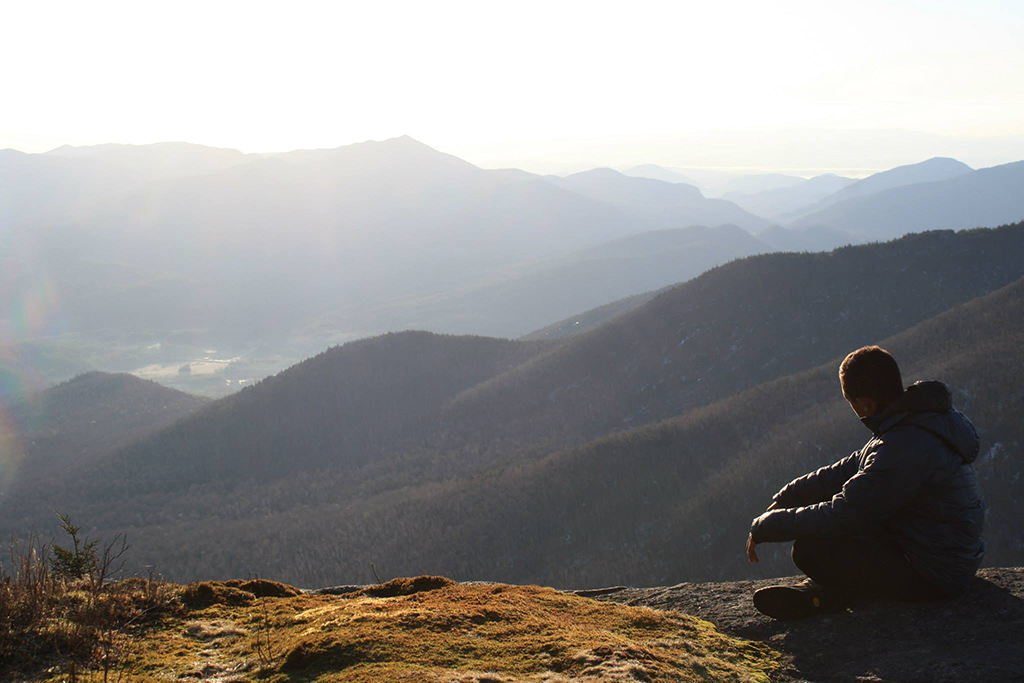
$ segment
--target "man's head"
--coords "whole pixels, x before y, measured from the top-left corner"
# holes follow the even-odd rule
[[[902,378],[896,361],[888,352],[877,346],[865,346],[849,354],[841,364],[839,374],[843,395],[860,418],[876,415],[900,397],[903,392]]]

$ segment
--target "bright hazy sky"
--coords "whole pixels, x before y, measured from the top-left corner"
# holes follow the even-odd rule
[[[806,167],[868,167],[891,163],[881,152],[877,160],[863,155],[864,131],[884,131],[893,140],[905,131],[924,141],[907,156],[958,153],[974,166],[1024,158],[1024,1],[973,0],[685,2],[432,1],[283,2],[204,2],[0,0],[0,145],[37,153],[61,144],[134,143],[179,140],[257,152],[333,146],[406,134],[481,164],[551,165],[580,163]],[[828,131],[829,144],[813,145],[814,131]],[[790,139],[811,150],[790,158]],[[855,131],[847,144],[834,131]]]

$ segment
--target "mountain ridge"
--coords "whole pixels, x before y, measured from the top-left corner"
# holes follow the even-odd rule
[[[870,195],[878,192],[923,182],[930,182],[949,179],[973,171],[971,167],[951,157],[933,157],[921,162],[899,166],[876,173],[845,186],[813,203],[795,209],[778,217],[782,222],[794,222],[801,218],[846,200]]]
[[[1024,217],[1024,195],[1014,190],[1024,185],[1024,160],[998,166],[980,169],[944,180],[937,180],[901,186],[846,200],[807,215],[792,223],[787,227],[803,230],[812,230],[821,226],[862,235],[870,239],[886,238],[894,233],[919,230],[924,226],[934,229],[966,229],[986,224],[991,225],[1013,223]]]
[[[782,220],[792,212],[815,203],[840,191],[844,188],[856,183],[854,179],[842,177],[835,174],[823,174],[807,179],[800,183],[754,193],[731,192],[723,196],[755,214],[773,220]]]
[[[12,484],[30,478],[35,482],[57,476],[57,472],[93,466],[98,458],[170,425],[209,404],[207,399],[191,395],[127,374],[116,374],[92,371],[83,374],[44,390],[34,392],[12,402],[0,402],[0,412],[5,412],[9,420],[0,436],[0,455],[6,455],[0,475],[0,493]]]

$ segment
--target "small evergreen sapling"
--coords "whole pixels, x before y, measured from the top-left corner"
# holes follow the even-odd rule
[[[87,577],[91,578],[96,572],[99,562],[96,549],[98,544],[96,540],[81,539],[79,535],[80,528],[72,523],[69,515],[65,515],[55,511],[60,521],[60,527],[70,538],[73,546],[69,549],[53,544],[52,550],[54,557],[50,558],[51,568],[56,577],[68,580],[73,580]]]
[[[125,534],[118,534],[112,542],[103,546],[100,553],[98,541],[80,537],[80,527],[73,524],[69,516],[55,511],[60,521],[60,528],[71,538],[71,548],[65,548],[53,543],[52,550],[54,557],[49,560],[55,578],[66,580],[87,579],[94,594],[98,592],[111,577],[123,569],[123,562],[117,563],[130,547]]]

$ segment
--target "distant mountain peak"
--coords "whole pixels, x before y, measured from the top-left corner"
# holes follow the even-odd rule
[[[917,184],[944,181],[971,173],[973,169],[964,163],[949,157],[933,157],[920,162],[899,166],[873,174],[857,181],[812,204],[807,205],[797,212],[785,217],[790,225],[806,227],[811,217],[845,201],[857,198],[861,198],[884,191]],[[816,216],[815,220],[824,225],[829,225]]]
[[[421,147],[429,147],[429,146],[407,134],[404,134],[399,136],[385,139],[378,141],[367,141],[370,142],[377,142],[378,144],[397,145],[411,145]]]
[[[833,228],[872,238],[886,238],[910,232],[934,229],[965,229],[983,225],[1003,225],[1019,220],[1024,213],[1024,200],[1019,190],[1021,186],[1021,168],[1007,164],[975,171],[955,159],[937,158],[913,165],[898,167],[869,177],[836,193],[789,224],[791,228],[806,229]]]
[[[885,178],[912,175],[916,178],[917,174],[924,172],[942,172],[955,174],[969,172],[973,170],[970,166],[950,157],[933,157],[920,162],[898,166],[891,169],[874,174],[860,181],[863,184],[873,183]],[[922,180],[930,180],[930,177]]]
[[[406,134],[381,140],[367,140],[329,149],[301,150],[283,153],[277,156],[287,157],[353,155],[359,157],[370,157],[383,154],[383,155],[425,158],[447,159],[451,161],[457,161],[459,165],[469,167],[473,165],[452,155],[440,151]]]
[[[927,165],[936,166],[940,165],[945,166],[963,167],[969,170],[973,170],[970,166],[954,158],[950,157],[937,156],[928,159],[917,164],[910,164],[910,166],[923,166]]]
[[[588,170],[572,174],[566,177],[622,177],[626,175],[609,167],[598,167]],[[648,178],[643,178],[640,180],[651,180]]]
[[[400,136],[378,140],[369,140],[351,145],[347,145],[337,148],[342,149],[348,147],[353,147],[362,146],[401,149],[420,150],[441,153],[434,148],[406,134]]]

